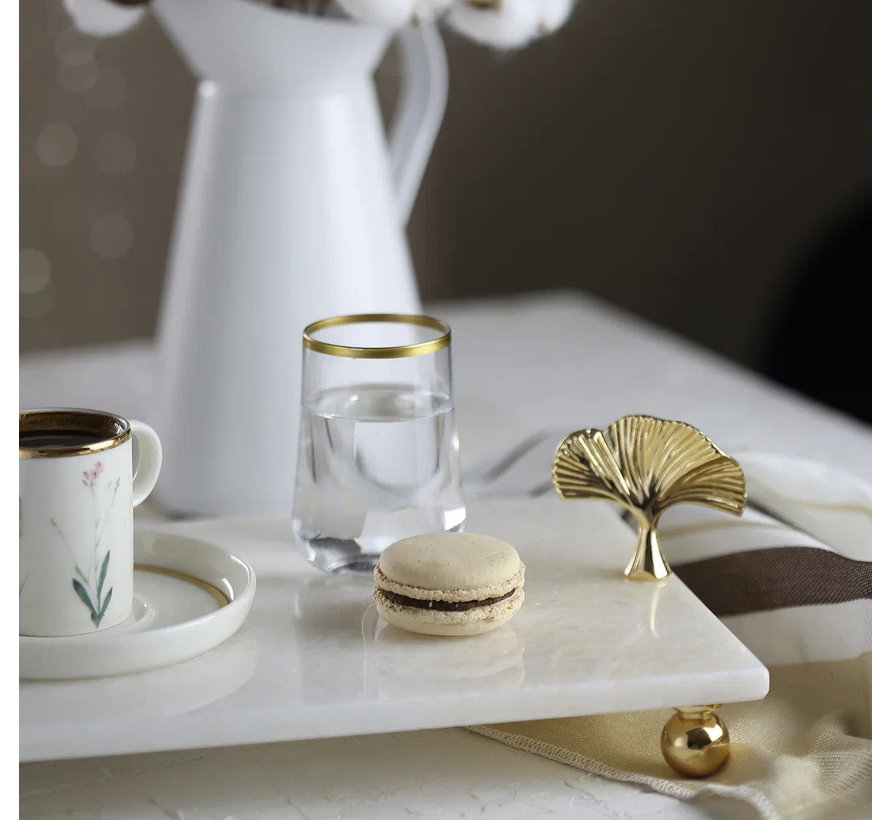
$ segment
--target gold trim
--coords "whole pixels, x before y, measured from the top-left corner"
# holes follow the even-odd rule
[[[74,408],[47,408],[20,411],[20,440],[23,431],[27,432],[48,429],[62,430],[95,431],[96,436],[108,436],[86,445],[42,447],[19,447],[19,459],[71,457],[96,453],[122,445],[131,437],[131,428],[127,420],[112,413]],[[39,419],[39,424],[34,422]]]
[[[169,576],[192,584],[198,587],[212,596],[221,609],[232,602],[229,596],[217,587],[205,581],[194,576],[180,571],[154,565],[140,564],[135,564],[134,570],[136,570]]]
[[[375,314],[353,314],[330,317],[312,323],[305,328],[303,335],[303,347],[316,352],[350,358],[388,359],[422,355],[438,351],[451,344],[451,328],[443,321],[424,315],[389,313],[377,313]],[[335,344],[321,341],[312,337],[313,333],[326,328],[354,324],[372,322],[387,322],[407,324],[435,329],[441,331],[442,335],[431,340],[417,343],[386,347],[364,347]]]

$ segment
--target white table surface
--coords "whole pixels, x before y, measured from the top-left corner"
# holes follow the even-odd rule
[[[719,800],[687,804],[632,785],[615,783],[500,745],[457,728],[428,731],[30,764],[21,767],[20,815],[27,818],[100,817],[201,819],[303,817],[528,817],[687,818],[755,816],[746,806]],[[705,430],[721,447],[767,450],[820,459],[871,480],[871,432],[867,426],[770,383],[699,348],[578,293],[561,293],[436,306],[429,309],[451,323],[454,333],[455,389],[464,465],[506,449],[532,431],[600,426],[628,413],[640,412],[687,421]],[[32,356],[23,360],[20,376],[20,406],[72,405],[112,407],[125,415],[144,416],[151,396],[151,345],[143,341],[109,347]]]

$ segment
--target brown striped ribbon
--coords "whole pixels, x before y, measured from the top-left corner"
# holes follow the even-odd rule
[[[813,547],[774,547],[734,553],[680,564],[671,564],[673,570],[698,598],[716,615],[720,617],[799,606],[840,603],[872,597],[872,562],[853,560],[824,549]]]

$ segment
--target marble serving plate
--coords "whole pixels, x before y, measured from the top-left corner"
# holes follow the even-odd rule
[[[481,502],[471,509],[467,530],[493,534],[515,544],[526,565],[526,602],[513,620],[500,630],[470,638],[434,638],[405,633],[380,621],[371,600],[371,583],[330,578],[306,564],[294,547],[289,522],[234,518],[165,526],[165,530],[212,542],[246,560],[257,573],[257,594],[245,625],[224,644],[198,657],[163,669],[90,680],[22,682],[20,686],[20,760],[29,761],[351,735],[759,699],[768,691],[768,670],[673,576],[659,583],[630,582],[621,575],[635,539],[611,504],[548,499]]]

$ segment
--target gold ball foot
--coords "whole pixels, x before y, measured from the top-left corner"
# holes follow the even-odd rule
[[[705,706],[687,707],[675,707],[676,713],[667,722],[662,730],[660,742],[662,754],[669,765],[680,774],[691,777],[705,777],[717,771],[727,761],[730,751],[728,729],[715,712],[719,704]]]

